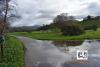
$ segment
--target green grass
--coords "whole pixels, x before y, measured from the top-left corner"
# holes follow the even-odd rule
[[[35,31],[31,33],[25,32],[19,32],[9,33],[13,35],[23,36],[30,37],[35,39],[46,40],[78,40],[91,39],[100,39],[100,30],[95,31],[89,30],[91,31],[87,31],[83,34],[78,36],[63,36],[61,33],[49,32],[44,31],[46,32],[40,31]]]
[[[6,38],[6,42],[4,46],[4,56],[2,59],[0,56],[0,67],[24,67],[24,51],[22,43],[17,39],[16,38],[11,36],[7,36]]]

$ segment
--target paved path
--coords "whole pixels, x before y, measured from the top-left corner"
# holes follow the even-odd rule
[[[65,60],[66,62],[67,56],[64,54],[66,53],[63,53],[58,50],[57,49],[54,45],[51,44],[51,42],[45,41],[36,40],[26,37],[17,37],[18,39],[22,41],[26,48],[25,55],[25,67],[58,67],[57,64],[60,65],[60,63],[64,61]]]
[[[33,53],[34,50],[33,50],[33,45],[32,44],[35,44],[37,42],[33,41],[33,39],[30,38],[27,38],[27,37],[16,37],[22,41],[26,48],[26,52],[25,52],[25,67],[35,67],[33,65],[34,60],[33,59],[34,59],[34,54]],[[31,43],[33,43],[31,44]],[[34,43],[33,42],[34,42]]]
[[[100,67],[100,61],[99,63],[100,59],[100,58],[91,58],[93,59],[91,60],[89,56],[89,59],[92,61],[88,63],[86,64],[82,64],[76,63],[72,64],[74,63],[66,63],[62,66],[58,66],[63,64],[59,64],[62,63],[64,60],[64,63],[67,59],[69,61],[70,56],[66,54],[66,55],[63,53],[58,51],[55,46],[54,46],[49,42],[43,41],[43,42],[39,40],[35,40],[27,37],[20,37],[22,36],[18,37],[17,38],[22,41],[26,48],[25,57],[25,67],[95,67],[96,64],[96,67]],[[99,42],[95,43],[93,43],[93,46],[95,44],[97,49],[99,46],[100,48],[99,43]],[[93,51],[95,51],[94,49]],[[95,59],[95,61],[93,60]]]

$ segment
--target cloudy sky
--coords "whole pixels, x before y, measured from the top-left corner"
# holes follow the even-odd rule
[[[77,19],[81,19],[86,16],[89,15],[95,15],[93,16],[98,15],[100,15],[100,0],[16,0],[17,4],[17,12],[21,17],[22,18],[16,21],[13,21],[15,22],[11,25],[15,26],[30,25],[37,25],[48,24],[52,22],[53,18],[57,15],[61,13],[68,13],[70,15],[76,16]]]

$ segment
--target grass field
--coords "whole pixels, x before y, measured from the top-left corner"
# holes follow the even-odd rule
[[[23,66],[24,64],[24,51],[22,43],[17,39],[14,37],[11,36],[9,37],[10,36],[6,37],[6,44],[4,46],[4,56],[2,59],[0,56],[0,67],[25,67]]]
[[[95,31],[89,30],[91,31],[87,31],[83,34],[78,36],[64,36],[60,33],[51,32],[41,31],[35,31],[30,33],[26,32],[19,32],[9,33],[12,35],[24,36],[33,38],[34,39],[47,40],[78,40],[91,39],[100,39],[100,30]]]

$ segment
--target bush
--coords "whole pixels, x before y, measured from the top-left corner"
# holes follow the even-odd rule
[[[84,31],[84,29],[78,24],[70,22],[71,23],[68,23],[62,26],[64,27],[61,27],[61,31],[63,35],[71,36],[78,35],[82,34]]]

